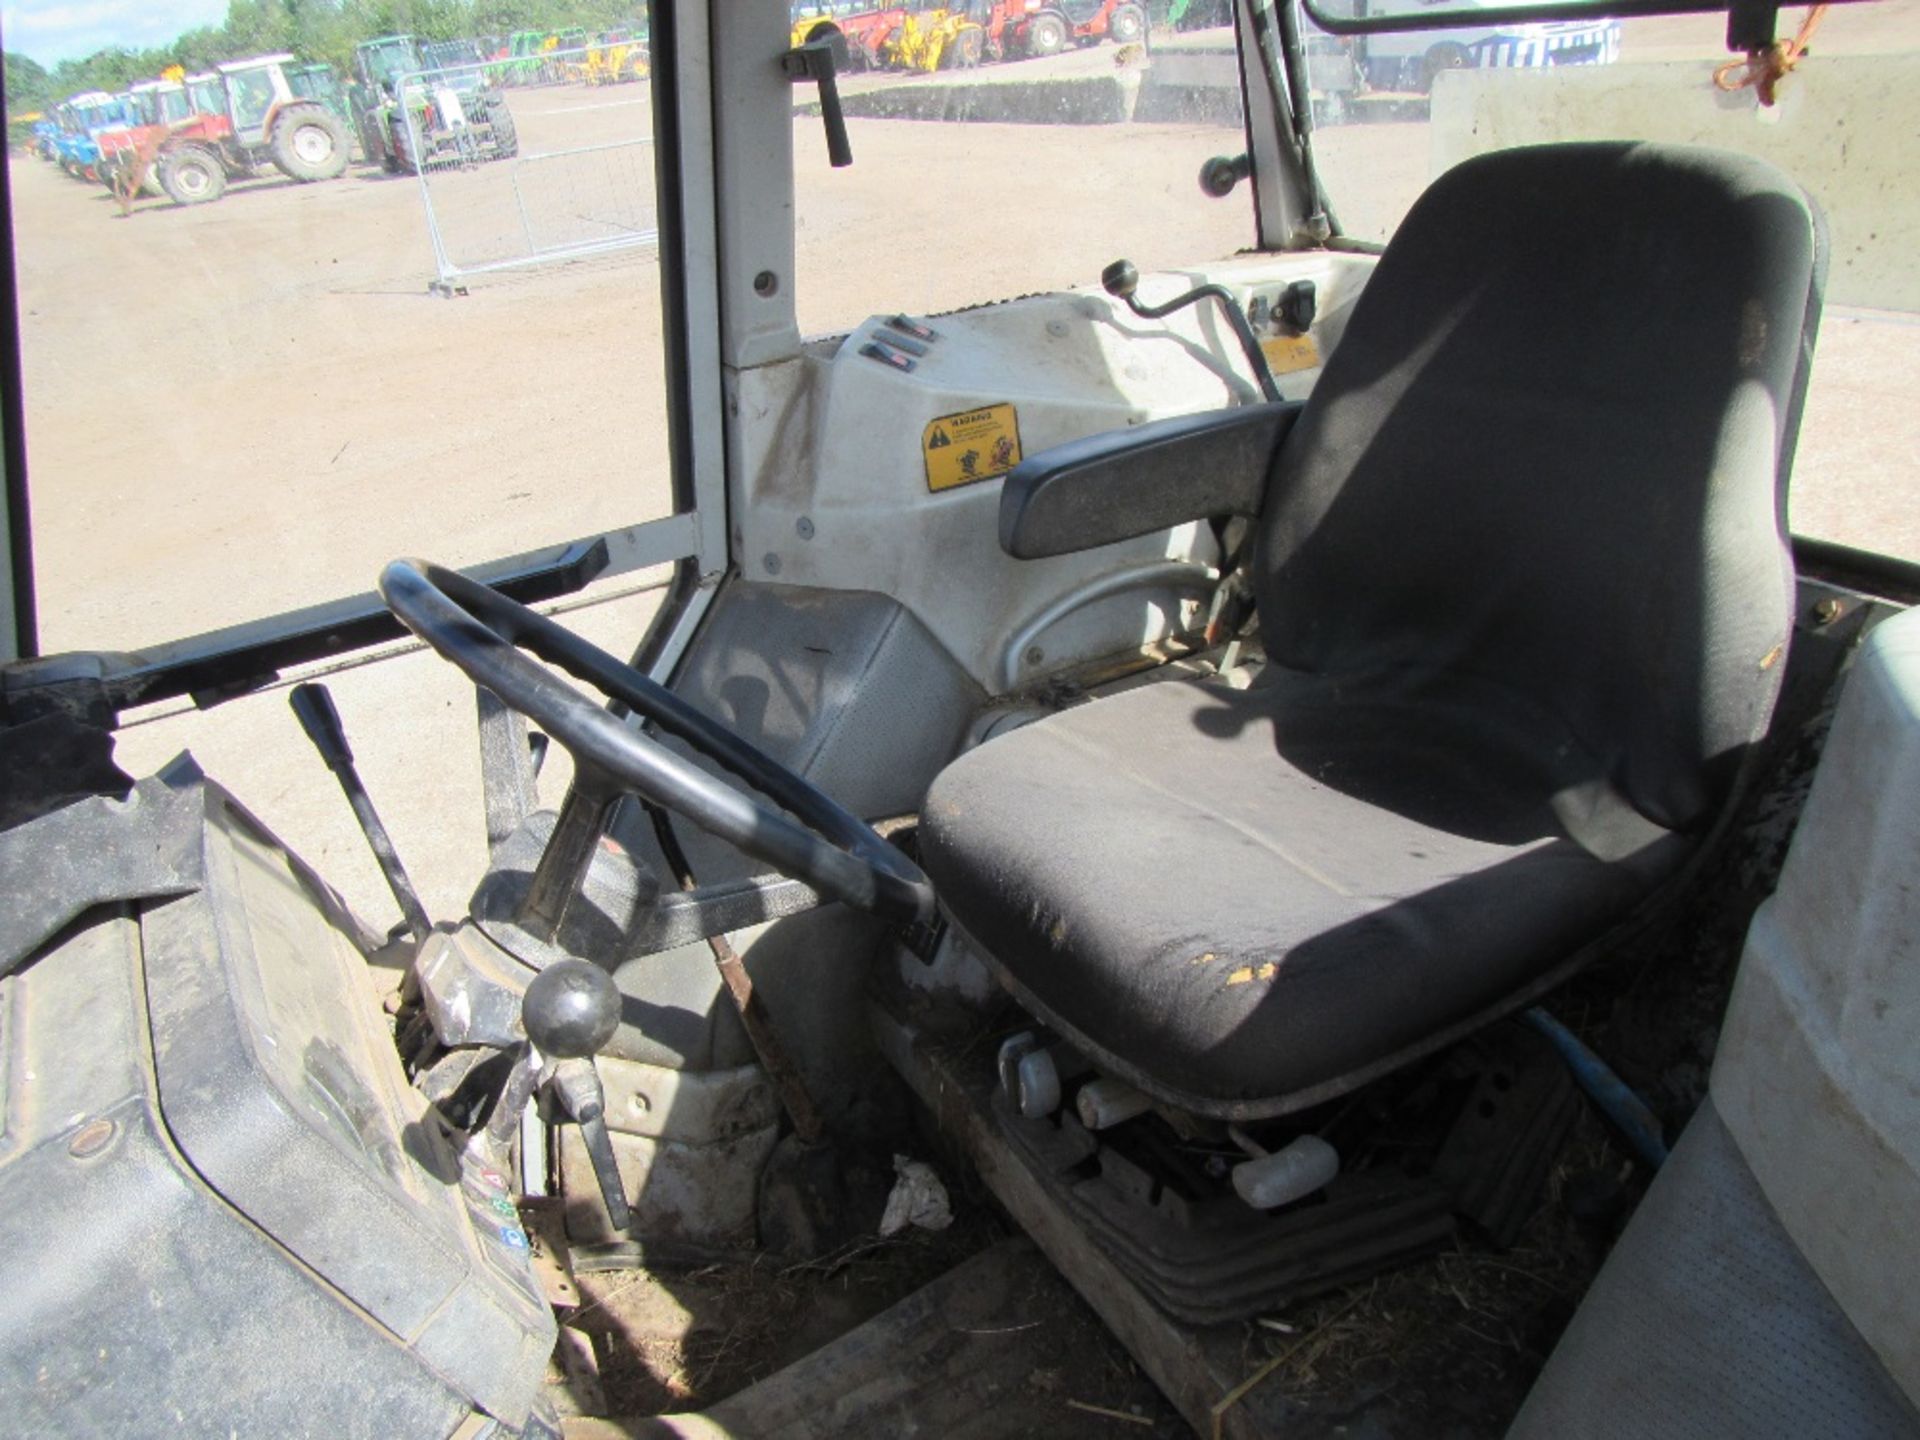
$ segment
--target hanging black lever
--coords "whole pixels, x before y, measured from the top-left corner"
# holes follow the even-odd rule
[[[823,21],[809,30],[806,43],[785,53],[781,61],[784,73],[795,83],[810,80],[817,84],[831,165],[836,168],[851,166],[853,159],[837,85],[836,76],[844,61],[846,40],[838,26]]]
[[[358,775],[338,712],[325,685],[305,682],[294,687],[288,700],[302,727],[336,777],[401,910],[409,931],[419,940],[424,940],[433,926]]]

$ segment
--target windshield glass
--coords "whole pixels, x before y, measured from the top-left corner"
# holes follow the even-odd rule
[[[1555,141],[1621,139],[1716,145],[1755,154],[1782,166],[1820,203],[1831,231],[1833,264],[1792,481],[1790,516],[1795,532],[1909,558],[1920,558],[1920,505],[1914,504],[1910,457],[1920,451],[1920,284],[1910,259],[1915,197],[1912,136],[1920,130],[1920,2],[1834,5],[1817,19],[1806,58],[1778,86],[1775,106],[1760,106],[1743,63],[1725,52],[1725,14],[1516,24],[1501,19],[1497,5],[1458,27],[1342,38],[1305,26],[1315,121],[1314,152],[1341,231],[1364,240],[1387,241],[1430,178],[1484,150]],[[1806,11],[1781,11],[1778,34],[1792,38],[1805,22]],[[1325,14],[1354,14],[1354,0],[1312,0]],[[1381,14],[1404,0],[1366,0],[1364,13]]]
[[[291,92],[296,96],[321,100],[330,103],[338,99],[341,93],[337,78],[329,68],[322,66],[302,66],[288,71],[287,78]]]
[[[411,39],[389,39],[363,47],[360,52],[367,77],[374,84],[387,84],[401,76],[419,71],[423,66],[419,50]]]
[[[266,70],[255,69],[229,73],[226,78],[232,105],[232,117],[236,126],[242,130],[253,129],[262,123],[275,97],[275,90],[271,74]]]
[[[924,315],[1029,293],[1096,284],[1108,263],[1127,257],[1144,272],[1220,260],[1257,243],[1249,186],[1220,201],[1203,195],[1197,177],[1208,160],[1246,150],[1236,37],[1221,3],[1165,7],[1107,2],[1029,14],[1024,4],[971,5],[925,14],[834,6],[852,71],[839,83],[855,164],[842,170],[829,166],[823,125],[811,115],[795,127],[797,280],[796,307],[803,334],[844,333],[881,307]],[[825,7],[811,5],[796,13],[792,42],[802,43]]]

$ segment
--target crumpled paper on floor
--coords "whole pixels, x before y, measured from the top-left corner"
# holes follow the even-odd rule
[[[893,1164],[898,1178],[888,1198],[879,1227],[880,1236],[892,1236],[909,1225],[932,1231],[944,1230],[951,1224],[953,1216],[946,1187],[930,1165],[896,1153]]]

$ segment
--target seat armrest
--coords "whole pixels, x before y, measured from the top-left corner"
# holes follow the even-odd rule
[[[1007,475],[998,516],[1002,550],[1015,558],[1032,559],[1081,551],[1166,529],[1195,520],[1229,515],[1254,516],[1260,508],[1272,459],[1303,405],[1298,401],[1262,404],[1179,417],[1063,443],[1026,458]]]

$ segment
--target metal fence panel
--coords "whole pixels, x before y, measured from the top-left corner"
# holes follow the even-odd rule
[[[643,45],[608,44],[449,64],[401,76],[391,90],[392,167],[417,173],[437,274],[433,289],[455,294],[468,276],[658,244],[650,91]]]

